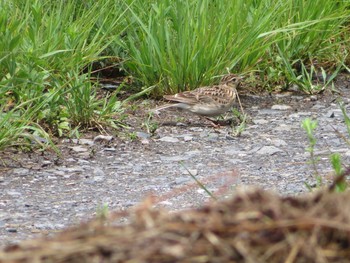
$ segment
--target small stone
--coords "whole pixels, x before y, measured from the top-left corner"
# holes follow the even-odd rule
[[[102,177],[103,176],[104,178],[105,174],[105,173],[102,169],[98,168],[94,168],[93,173],[94,176],[98,176]]]
[[[284,146],[288,145],[284,140],[280,139],[273,139],[272,142],[274,145],[274,146],[278,146],[276,147],[280,146]]]
[[[150,134],[143,132],[136,132],[136,136],[139,138],[144,139],[150,138]]]
[[[291,92],[287,92],[283,93],[280,93],[275,95],[276,98],[281,98],[290,97],[291,96]]]
[[[93,145],[94,143],[92,140],[88,139],[80,139],[78,140],[79,144],[84,145]]]
[[[114,147],[108,147],[104,148],[104,151],[113,152],[117,151],[116,150],[116,148]]]
[[[280,114],[280,111],[275,110],[271,109],[263,109],[258,111],[258,115],[273,115]]]
[[[291,125],[282,124],[274,129],[276,130],[274,131],[291,131],[293,129]]]
[[[174,137],[166,136],[159,139],[159,141],[174,143],[178,143],[179,141],[180,140]]]
[[[193,137],[189,136],[184,136],[184,140],[185,142],[190,141],[194,140],[193,139]]]
[[[192,150],[194,151],[189,151],[184,154],[190,157],[188,158],[191,158],[195,156],[201,155],[202,153],[202,151],[198,150]]]
[[[163,161],[172,161],[176,162],[183,161],[188,159],[189,158],[182,155],[177,155],[179,156],[160,156],[160,159]]]
[[[181,178],[176,178],[175,180],[175,184],[177,184],[177,185],[186,183],[190,181],[190,178],[188,177],[179,177]]]
[[[48,143],[48,140],[45,138],[39,136],[33,135],[34,140],[31,141],[34,143]]]
[[[62,171],[68,173],[83,172],[84,172],[84,169],[79,166],[74,166],[72,167],[58,167],[57,170]]]
[[[315,110],[319,110],[325,108],[325,106],[318,103],[314,105],[311,109]]]
[[[292,107],[288,105],[280,104],[282,105],[274,105],[270,108],[273,110],[288,110],[292,109]]]
[[[327,112],[326,115],[327,118],[334,118],[335,116],[335,114],[333,110],[331,110]]]
[[[290,86],[289,89],[291,91],[299,91],[300,89],[300,87],[298,85],[294,84]]]
[[[77,153],[86,152],[89,150],[87,148],[80,146],[75,146],[73,147],[69,147],[75,152],[79,152]]]
[[[9,190],[8,189],[7,194],[11,196],[17,196],[15,197],[21,196],[23,195],[19,192],[13,190]]]
[[[303,100],[304,97],[302,96],[292,95],[294,96],[291,96],[292,99],[297,100]]]
[[[185,174],[191,174],[192,176],[196,176],[198,174],[198,170],[194,169],[190,169],[186,170],[182,173]]]
[[[25,176],[29,174],[29,169],[23,168],[17,168],[13,170],[12,173],[16,175]]]
[[[142,139],[141,142],[141,144],[146,145],[148,145],[150,143],[148,139]]]
[[[44,160],[42,163],[42,167],[44,167],[48,166],[52,164],[52,162],[48,160]]]
[[[252,122],[257,125],[267,124],[269,122],[265,119],[253,119]]]
[[[263,146],[263,147],[259,149],[256,153],[262,155],[272,155],[278,152],[282,152],[283,151],[278,148],[274,146]]]
[[[13,228],[6,228],[6,231],[12,233],[16,233],[17,231],[17,229]]]
[[[159,204],[170,206],[173,204],[173,203],[167,200],[159,202]]]
[[[217,141],[219,137],[220,136],[216,133],[211,133],[208,135],[208,139],[211,141]]]
[[[95,183],[102,182],[105,180],[105,176],[95,176],[94,175],[93,180]]]
[[[113,136],[97,135],[99,136],[94,137],[93,141],[95,142],[98,141],[103,141],[110,142],[113,138]]]

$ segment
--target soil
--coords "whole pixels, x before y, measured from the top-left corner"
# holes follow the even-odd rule
[[[121,134],[101,135],[90,133],[77,140],[62,139],[57,143],[62,155],[58,156],[52,151],[47,151],[24,153],[16,149],[9,149],[1,153],[0,180],[0,247],[42,235],[50,235],[67,227],[92,218],[105,209],[114,210],[126,210],[132,207],[151,194],[156,196],[159,206],[165,207],[173,211],[201,206],[212,198],[206,191],[210,191],[216,198],[222,199],[235,193],[238,188],[245,188],[253,185],[285,195],[296,195],[310,190],[305,186],[315,187],[318,181],[316,178],[317,172],[325,185],[334,177],[329,159],[331,153],[340,153],[344,164],[348,163],[350,156],[350,149],[340,134],[348,137],[342,113],[338,103],[339,98],[348,108],[350,100],[349,78],[344,76],[338,79],[335,85],[337,92],[326,91],[316,95],[307,95],[294,91],[272,94],[241,94],[240,98],[245,112],[250,117],[244,130],[237,136],[238,124],[214,127],[208,121],[191,114],[175,110],[164,111],[149,120],[147,112],[155,106],[156,102],[148,101],[136,103],[129,109],[126,121],[131,128]],[[301,123],[306,117],[319,121],[315,134],[317,141],[315,148],[316,172],[310,162],[310,153],[306,150],[309,146],[307,135],[301,127]],[[206,190],[198,186],[195,179],[205,185]],[[147,131],[147,126],[157,130],[152,133]]]

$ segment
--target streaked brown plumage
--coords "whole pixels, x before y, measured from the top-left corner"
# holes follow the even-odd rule
[[[194,90],[175,94],[176,95],[165,95],[164,98],[170,101],[176,102],[178,103],[164,105],[154,110],[157,111],[172,107],[180,108],[202,116],[212,117],[220,115],[224,113],[230,109],[233,105],[235,101],[237,94],[236,88],[237,88],[242,78],[236,75],[230,74],[223,77],[220,84],[212,86],[202,87],[198,88]]]

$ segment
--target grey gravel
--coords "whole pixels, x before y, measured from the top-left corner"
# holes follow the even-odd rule
[[[210,200],[208,194],[197,186],[189,173],[193,175],[213,192],[218,198],[225,198],[235,192],[237,188],[256,186],[286,195],[295,195],[308,191],[304,184],[316,185],[315,175],[309,163],[311,155],[305,150],[309,146],[307,137],[301,126],[302,120],[308,117],[317,119],[319,124],[315,134],[317,141],[315,153],[320,159],[317,164],[325,182],[329,181],[332,170],[329,160],[330,153],[339,152],[345,164],[350,161],[350,148],[336,134],[333,128],[346,135],[347,131],[338,105],[333,102],[336,97],[330,94],[316,96],[317,100],[301,94],[289,93],[283,96],[242,96],[241,101],[251,120],[239,137],[234,136],[236,127],[225,126],[215,129],[202,118],[182,112],[171,110],[162,112],[152,120],[160,125],[152,136],[140,128],[145,117],[141,115],[129,120],[137,137],[133,140],[117,137],[99,137],[95,134],[83,140],[63,140],[58,144],[63,154],[58,158],[53,152],[22,154],[17,158],[19,162],[15,163],[12,158],[17,152],[0,155],[4,164],[9,163],[0,167],[0,246],[41,235],[51,235],[59,230],[94,217],[100,207],[107,205],[110,210],[123,210],[132,208],[149,195],[156,195],[159,199],[157,205],[175,210],[197,207]],[[181,115],[184,119],[182,125],[177,125],[175,121]],[[345,88],[341,97],[345,98],[349,97],[350,92]],[[164,119],[174,121],[173,125],[163,125]],[[276,109],[276,105],[284,105],[289,107],[280,107]],[[334,117],[330,117],[330,112],[334,113]]]

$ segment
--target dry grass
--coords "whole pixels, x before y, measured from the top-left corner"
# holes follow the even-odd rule
[[[336,193],[324,191],[299,197],[282,197],[260,190],[251,190],[236,194],[232,199],[213,203],[198,209],[173,213],[153,208],[153,199],[148,199],[132,212],[113,213],[106,219],[98,219],[65,231],[50,239],[42,239],[26,241],[0,252],[0,262],[156,262],[289,262],[350,262],[350,192]],[[129,217],[130,223],[122,226],[117,224],[121,217]]]

